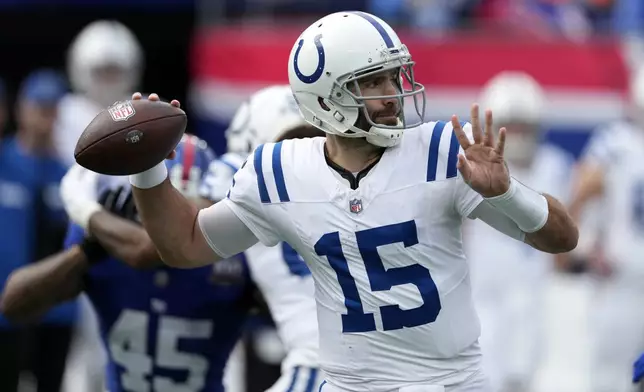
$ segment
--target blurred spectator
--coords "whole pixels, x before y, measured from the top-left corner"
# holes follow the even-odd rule
[[[52,132],[59,101],[66,92],[66,84],[59,74],[51,70],[39,70],[29,75],[21,86],[16,105],[16,116],[18,128],[14,136],[2,139],[0,143],[0,228],[0,276],[3,288],[7,277],[15,269],[60,249],[66,228],[66,216],[59,196],[58,185],[66,170],[63,164],[54,158],[54,146],[52,142]],[[30,370],[37,381],[39,392],[59,391],[66,362],[68,346],[71,339],[77,311],[75,302],[69,302],[50,312],[32,328],[11,326],[0,313],[0,390],[10,392],[16,390],[22,370]]]

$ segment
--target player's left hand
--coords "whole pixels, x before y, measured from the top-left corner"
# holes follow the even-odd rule
[[[510,184],[509,171],[503,157],[506,132],[505,128],[500,128],[498,141],[495,145],[494,138],[492,112],[488,109],[485,114],[485,131],[482,130],[479,115],[479,108],[477,104],[473,104],[471,110],[471,120],[474,142],[472,143],[464,131],[456,115],[452,116],[452,124],[460,145],[464,151],[464,155],[459,153],[457,167],[466,183],[478,193],[487,198],[501,195],[508,191]]]

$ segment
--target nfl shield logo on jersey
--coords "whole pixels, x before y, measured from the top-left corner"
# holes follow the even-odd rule
[[[356,214],[361,212],[363,208],[362,205],[362,201],[359,199],[352,199],[354,200],[350,200],[349,204],[350,206],[350,210],[351,212]]]
[[[124,101],[120,102],[117,102],[108,108],[108,111],[113,121],[117,122],[120,121],[125,121],[135,115],[135,111],[131,102],[132,101]]]

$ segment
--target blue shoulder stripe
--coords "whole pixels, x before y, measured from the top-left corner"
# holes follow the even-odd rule
[[[290,201],[285,182],[282,165],[281,154],[282,142],[279,142],[274,145],[272,156],[272,160],[273,172],[276,186],[279,197],[281,202],[286,202]]]
[[[259,145],[255,151],[254,156],[254,166],[257,178],[260,199],[262,203],[269,203],[271,202],[269,194],[267,189],[265,180],[262,168],[262,154],[264,145]]]
[[[431,137],[428,156],[427,173],[426,178],[427,182],[434,181],[436,180],[439,152],[440,142],[443,131],[446,124],[445,122],[439,121],[434,126]]]

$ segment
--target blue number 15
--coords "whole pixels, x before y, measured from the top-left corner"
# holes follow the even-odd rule
[[[386,269],[378,253],[378,247],[402,242],[405,248],[418,244],[418,236],[415,221],[406,222],[359,231],[355,233],[358,248],[365,266],[372,291],[387,291],[398,285],[413,284],[419,289],[423,304],[417,308],[402,310],[399,305],[386,305],[380,307],[383,327],[386,331],[418,326],[434,322],[442,308],[437,288],[428,269],[419,264]],[[338,281],[344,296],[347,313],[342,315],[343,333],[376,331],[374,313],[365,313],[354,278],[350,274],[348,263],[342,248],[339,232],[324,234],[313,247],[317,255],[326,257],[330,265],[336,273]]]

